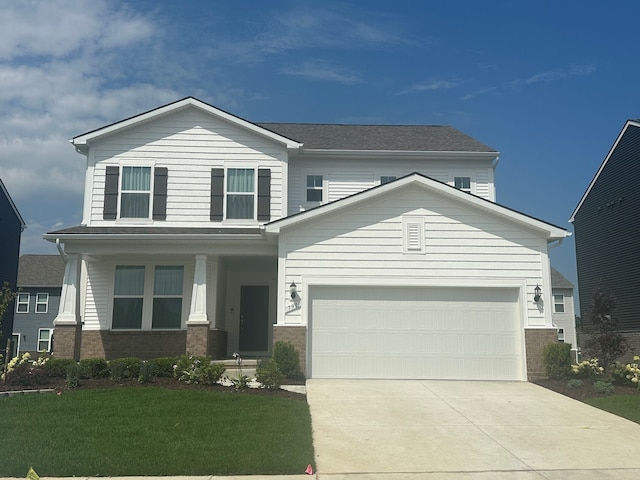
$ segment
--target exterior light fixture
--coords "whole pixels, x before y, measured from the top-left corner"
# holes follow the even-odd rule
[[[539,286],[537,284],[534,290],[535,295],[534,296],[534,301],[537,302],[541,299],[541,294],[542,292],[540,287]]]
[[[295,299],[297,295],[297,285],[294,283],[296,282],[292,282],[290,286],[290,295],[292,299]]]

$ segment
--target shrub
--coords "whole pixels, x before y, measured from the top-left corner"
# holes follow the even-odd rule
[[[624,336],[619,333],[616,319],[614,314],[616,307],[616,301],[611,295],[605,292],[598,286],[594,292],[592,298],[592,305],[588,317],[588,326],[585,333],[590,334],[587,340],[584,344],[584,350],[591,356],[599,359],[602,366],[608,368],[613,364],[616,359],[624,355],[628,348],[628,343]]]
[[[283,376],[274,360],[269,360],[261,363],[260,367],[257,368],[256,373],[256,380],[261,383],[264,388],[271,389],[279,389],[283,380]]]
[[[600,394],[609,395],[613,393],[614,393],[614,389],[613,385],[609,382],[603,381],[596,381],[593,385],[596,392]]]
[[[78,387],[80,383],[80,379],[83,371],[82,366],[78,363],[73,363],[68,365],[67,370],[65,382],[65,386],[70,389],[74,389]]]
[[[186,355],[179,358],[174,368],[174,376],[185,383],[194,384],[209,382],[208,384],[212,384],[216,383],[224,372],[224,365],[218,364],[220,366],[213,366],[209,357],[195,357]]]
[[[633,363],[623,364],[617,361],[612,368],[613,377],[621,384],[628,384],[640,389],[640,357],[636,355],[633,358]]]
[[[582,387],[584,383],[583,382],[581,379],[570,379],[567,383],[567,387],[571,389],[575,389],[580,388]]]
[[[150,360],[149,363],[153,365],[155,370],[155,376],[160,377],[174,377],[174,366],[177,362],[177,357],[162,357]]]
[[[273,351],[273,359],[281,373],[286,377],[293,378],[300,376],[300,370],[299,353],[290,342],[279,341],[275,343]]]
[[[43,368],[46,373],[49,377],[66,378],[68,366],[77,363],[74,359],[64,358],[60,358],[52,357],[44,364]]]
[[[17,356],[9,361],[6,372],[2,377],[6,385],[29,386],[36,386],[42,384],[46,376],[46,372],[43,367],[46,361],[33,363],[28,352],[19,357]]]
[[[138,383],[148,383],[152,381],[155,376],[155,365],[151,362],[143,361],[140,366],[140,372],[138,378]]]
[[[599,365],[598,359],[592,357],[592,359],[583,361],[577,364],[571,365],[571,373],[574,377],[579,378],[594,378],[603,375],[605,369]]]
[[[102,358],[92,358],[80,360],[79,365],[80,363],[81,377],[84,378],[105,378],[109,376],[109,366],[106,360]]]
[[[545,345],[543,349],[543,359],[546,371],[549,378],[556,379],[560,379],[567,378],[571,371],[571,356],[570,352],[571,344],[557,342]]]
[[[197,382],[206,385],[213,385],[217,383],[225,372],[225,366],[220,363],[213,363],[209,362],[201,365],[198,376]]]
[[[125,358],[115,359],[108,362],[111,379],[115,381],[119,381],[130,378],[137,378],[140,374],[140,367],[142,360],[135,357],[127,357]]]

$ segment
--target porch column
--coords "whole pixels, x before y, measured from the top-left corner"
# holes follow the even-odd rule
[[[78,358],[79,353],[80,331],[80,325],[77,306],[78,302],[79,269],[80,265],[79,254],[67,254],[66,259],[64,276],[58,315],[53,320],[54,330],[54,342],[53,355],[62,358]]]
[[[210,323],[207,314],[207,255],[196,255],[196,260],[190,309],[190,313],[187,322],[187,328],[186,353],[195,356],[208,356],[209,332]]]

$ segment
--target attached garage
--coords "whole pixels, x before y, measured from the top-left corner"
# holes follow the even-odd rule
[[[308,359],[308,376],[315,378],[355,378],[517,380],[527,379],[524,357],[524,337],[518,288],[337,286],[311,286],[309,292]]]

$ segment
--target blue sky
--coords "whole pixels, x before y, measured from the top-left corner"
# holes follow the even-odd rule
[[[0,174],[29,227],[23,234],[22,253],[55,253],[55,248],[40,238],[43,233],[80,223],[85,161],[68,142],[71,137],[190,95],[252,121],[452,125],[501,152],[496,181],[499,203],[571,230],[567,221],[626,120],[640,117],[640,65],[636,43],[640,2],[564,1],[461,1],[432,2],[404,1],[188,1],[159,0],[127,1],[73,0],[23,1],[0,0]],[[576,284],[573,239],[552,251],[552,264]]]

